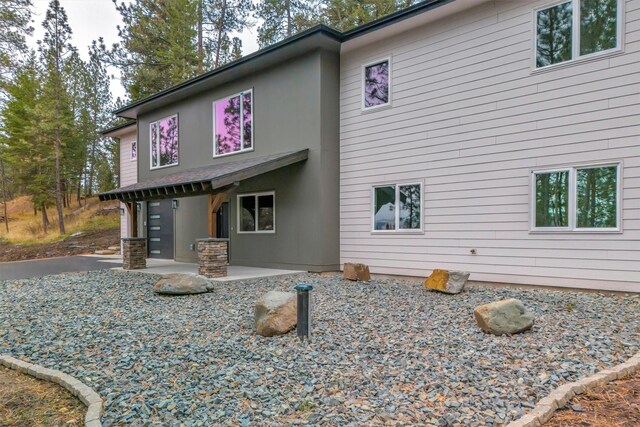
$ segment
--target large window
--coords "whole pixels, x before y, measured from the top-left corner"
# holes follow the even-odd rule
[[[179,157],[178,114],[150,123],[150,137],[151,167],[152,169],[170,166],[178,164]]]
[[[238,196],[238,233],[275,233],[275,192],[268,192],[266,193],[260,193],[241,195]]]
[[[390,105],[391,101],[390,80],[391,82],[391,67],[390,58],[363,65],[363,102],[362,106],[364,110]]]
[[[372,219],[373,223],[373,231],[422,231],[422,184],[418,183],[412,183],[408,184],[393,184],[373,187],[373,215]]]
[[[534,208],[533,225],[533,230],[560,231],[603,230],[615,231],[619,229],[620,174],[619,165],[609,165],[587,166],[533,172],[533,204]]]
[[[253,93],[251,89],[238,94],[213,102],[214,144],[214,157],[253,150]]]
[[[535,11],[536,41],[536,67],[540,68],[619,48],[621,29],[620,23],[621,11],[621,0],[572,0],[554,4]]]

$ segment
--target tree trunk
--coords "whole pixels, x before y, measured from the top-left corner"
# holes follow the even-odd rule
[[[50,224],[46,210],[46,207],[44,202],[41,203],[42,221],[43,227],[45,234],[46,234],[48,227]]]
[[[4,163],[2,158],[0,158],[0,169],[2,184],[2,191],[4,211],[4,215],[5,227],[8,234],[9,230],[8,220],[9,221],[7,210],[7,202],[6,181],[5,174]]]
[[[55,166],[55,179],[56,185],[55,190],[56,208],[58,216],[59,226],[59,233],[64,235],[65,231],[63,209],[62,203],[63,203],[62,197],[63,199],[61,180],[61,161],[60,148],[61,142],[60,140],[59,129],[55,132],[57,133],[56,138],[54,144]]]
[[[286,0],[285,4],[287,16],[287,37],[290,37],[292,34],[292,26],[291,7],[290,0]]]
[[[198,9],[197,13],[198,17],[197,30],[198,33],[197,48],[198,63],[197,70],[198,74],[202,73],[203,69],[203,0],[198,0]]]
[[[218,27],[218,33],[216,51],[216,57],[215,61],[214,68],[218,68],[221,50],[221,43],[224,27],[224,21],[227,9],[227,0],[223,0],[223,3],[221,8],[221,12],[220,19]]]
[[[82,181],[82,175],[78,177],[78,180],[76,190],[76,199],[79,207],[82,207],[82,199],[81,195]]]

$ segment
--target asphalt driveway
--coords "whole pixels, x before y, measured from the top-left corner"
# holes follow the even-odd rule
[[[114,268],[121,267],[121,263],[114,263],[112,258],[101,258],[93,256],[70,256],[64,257],[0,263],[0,281],[7,280],[25,279],[69,272],[80,272]]]

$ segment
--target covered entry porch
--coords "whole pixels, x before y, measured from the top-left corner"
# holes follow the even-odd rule
[[[129,218],[131,237],[123,239],[123,266],[127,269],[144,269],[147,265],[149,229],[144,217],[142,219],[138,207],[141,202],[151,202],[169,199],[173,201],[173,224],[171,237],[177,248],[184,253],[186,246],[197,253],[200,274],[219,277],[226,274],[229,247],[235,244],[233,234],[229,234],[221,225],[223,205],[232,201],[232,196],[243,181],[255,178],[259,181],[266,174],[296,163],[305,161],[308,157],[308,149],[255,158],[215,165],[205,166],[172,173],[100,194],[100,200],[119,200],[125,205]],[[226,228],[234,221],[230,219],[227,204]],[[257,207],[253,210],[254,220],[258,221]],[[171,257],[177,261],[184,260],[175,256]],[[141,220],[145,227],[138,228]]]

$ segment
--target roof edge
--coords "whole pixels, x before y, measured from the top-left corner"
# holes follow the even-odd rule
[[[350,40],[404,20],[428,11],[456,1],[457,0],[427,0],[383,17],[341,33],[342,38],[341,42],[345,42]]]
[[[342,34],[341,32],[323,24],[318,24],[306,30],[296,34],[272,45],[266,47],[234,61],[199,75],[139,100],[133,102],[112,112],[113,114],[118,115],[172,93],[213,76],[229,70],[254,59],[263,56],[288,45],[315,34],[324,34],[332,38],[338,42],[342,42]]]
[[[137,120],[127,120],[127,121],[121,124],[110,127],[100,131],[99,133],[104,136],[109,136],[109,134],[113,133],[126,128],[137,124]]]

